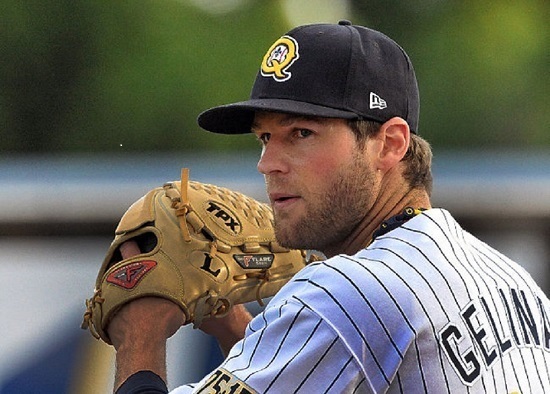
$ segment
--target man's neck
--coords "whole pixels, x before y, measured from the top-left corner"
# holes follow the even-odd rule
[[[353,232],[343,243],[333,248],[328,248],[322,252],[328,257],[341,254],[353,255],[368,245],[372,241],[373,235],[380,227],[383,222],[396,215],[400,214],[408,207],[419,209],[427,209],[431,208],[430,200],[428,194],[423,190],[413,189],[401,195],[397,193],[386,195],[385,198],[378,199]]]

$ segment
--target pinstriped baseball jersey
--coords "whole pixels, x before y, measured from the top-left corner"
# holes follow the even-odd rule
[[[220,368],[197,385],[196,392],[253,393],[372,393],[550,393],[550,303],[531,277],[519,266],[463,230],[446,210],[430,209],[381,237],[354,256],[339,256],[307,266],[273,298],[267,308],[250,323],[244,339],[235,346]],[[177,393],[191,392],[193,386],[184,386],[173,391]]]

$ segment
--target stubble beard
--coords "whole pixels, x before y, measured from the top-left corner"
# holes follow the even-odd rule
[[[333,183],[328,186],[325,193],[314,196],[307,196],[306,204],[306,211],[299,219],[293,219],[288,215],[275,213],[275,234],[278,241],[283,246],[294,249],[304,249],[321,251],[328,250],[333,250],[345,242],[367,213],[373,198],[373,192],[375,184],[374,172],[361,159],[355,159],[349,166],[335,174]]]

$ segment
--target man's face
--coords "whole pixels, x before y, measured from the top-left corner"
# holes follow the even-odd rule
[[[267,191],[274,212],[276,236],[280,244],[289,248],[312,249],[323,251],[334,251],[346,240],[371,208],[378,193],[375,170],[363,148],[360,148],[353,133],[344,119],[298,117],[286,114],[261,112],[256,115],[252,130],[263,144],[262,155],[257,168],[265,176]]]

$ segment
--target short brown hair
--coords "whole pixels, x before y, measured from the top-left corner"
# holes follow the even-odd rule
[[[406,163],[407,167],[403,175],[409,184],[411,188],[422,188],[426,190],[429,196],[431,195],[433,184],[433,179],[431,171],[432,155],[431,147],[429,143],[418,135],[411,133],[410,144],[408,149],[402,161]],[[355,135],[358,143],[362,148],[368,138],[377,134],[381,128],[381,123],[367,120],[349,120],[348,124]]]

